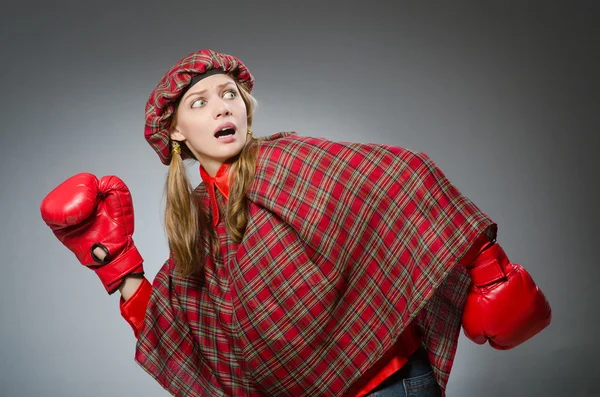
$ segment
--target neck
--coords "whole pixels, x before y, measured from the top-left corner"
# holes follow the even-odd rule
[[[208,174],[209,175],[214,178],[223,164],[222,162],[214,161],[210,161],[206,162],[202,162],[201,164],[204,169]]]

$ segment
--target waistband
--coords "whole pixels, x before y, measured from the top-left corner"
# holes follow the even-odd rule
[[[404,379],[420,376],[430,373],[432,370],[425,348],[421,347],[410,356],[404,366],[389,377],[371,392],[378,391],[398,383],[402,383]]]

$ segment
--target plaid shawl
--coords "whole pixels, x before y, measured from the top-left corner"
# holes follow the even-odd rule
[[[497,225],[457,189],[426,154],[387,145],[334,142],[321,138],[301,137],[290,131],[262,138],[254,182],[248,193],[250,217],[243,241],[237,245],[227,236],[222,218],[217,226],[223,256],[208,258],[201,281],[180,277],[171,260],[167,260],[153,281],[153,290],[134,359],[168,391],[177,396],[340,396],[394,344],[407,325],[414,320],[440,385],[445,391],[461,327],[461,315],[470,279],[459,261],[482,231],[495,239]],[[209,206],[207,190],[201,183],[194,192],[204,205]],[[225,197],[216,193],[221,210],[225,209]]]

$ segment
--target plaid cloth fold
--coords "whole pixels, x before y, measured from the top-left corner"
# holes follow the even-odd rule
[[[156,277],[142,332],[137,344],[136,361],[170,393],[177,396],[340,396],[390,348],[413,319],[430,359],[437,381],[445,391],[461,327],[461,315],[470,279],[459,261],[482,232],[495,239],[498,226],[470,200],[463,196],[426,154],[388,145],[337,142],[285,132],[262,138],[254,182],[247,194],[251,216],[242,243],[236,244],[227,236],[222,218],[217,226],[223,255],[207,259],[202,280],[185,279],[178,274],[171,260],[167,260]],[[194,193],[208,207],[208,194],[202,183]],[[220,209],[225,209],[225,198],[217,192]]]

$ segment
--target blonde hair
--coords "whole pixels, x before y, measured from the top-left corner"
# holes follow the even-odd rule
[[[164,221],[170,252],[176,268],[184,277],[200,277],[206,258],[206,254],[212,246],[212,255],[218,255],[220,251],[220,246],[216,232],[210,222],[207,210],[202,204],[187,175],[185,166],[181,156],[173,152],[165,184],[166,202]],[[253,180],[256,158],[258,151],[258,140],[247,134],[247,141],[241,152],[235,157],[229,169],[230,187],[228,202],[224,221],[227,231],[234,241],[238,243],[242,240],[248,220],[247,200],[245,195]],[[253,113],[257,103],[245,87],[235,82],[247,109],[247,125],[250,130],[252,123]],[[186,145],[180,144],[181,152],[185,151],[188,157],[197,161]],[[176,124],[176,111],[171,124],[173,128]]]

